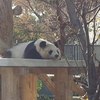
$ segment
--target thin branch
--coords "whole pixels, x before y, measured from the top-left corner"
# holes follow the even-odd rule
[[[98,13],[100,9],[99,7],[96,12],[89,22],[86,23],[88,24],[93,21],[93,20],[96,16]]]
[[[92,44],[94,45],[96,36],[95,27],[96,29],[95,24],[95,17],[94,20],[94,35]]]
[[[93,9],[87,12],[87,13],[91,13],[92,12],[100,7],[100,4]]]
[[[94,42],[94,44],[100,39],[97,38]]]
[[[41,18],[39,14],[35,12],[32,6],[31,5],[29,0],[27,0],[28,3],[31,9],[37,17],[41,20]]]
[[[65,13],[65,12],[61,10],[61,12],[68,20],[69,16],[68,18],[68,13]]]

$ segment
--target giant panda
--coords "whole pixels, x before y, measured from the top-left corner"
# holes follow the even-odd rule
[[[56,46],[52,43],[46,40],[42,39],[37,39],[37,40],[24,43],[19,44],[6,51],[3,53],[2,52],[2,57],[5,58],[19,58],[34,59],[60,59],[61,57],[61,53],[58,47]]]

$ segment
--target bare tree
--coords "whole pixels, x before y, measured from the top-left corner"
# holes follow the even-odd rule
[[[87,1],[81,0],[82,1],[76,0],[65,0],[66,2],[68,12],[70,20],[73,26],[73,30],[74,28],[78,34],[75,34],[78,36],[79,40],[82,45],[83,49],[83,53],[85,58],[87,70],[88,78],[88,84],[83,86],[86,91],[88,95],[88,99],[91,100],[99,100],[100,92],[100,84],[98,76],[98,71],[97,73],[96,68],[94,60],[94,48],[95,38],[95,34],[94,37],[93,42],[91,45],[89,38],[89,25],[94,19],[94,34],[95,32],[95,18],[100,8],[98,7],[100,7],[98,4],[97,6],[97,1],[92,2],[94,1],[85,0]],[[91,15],[90,12],[93,13],[94,13],[94,15],[92,14],[92,18],[88,16],[90,16]],[[91,8],[95,7],[94,8],[94,9]],[[100,64],[100,61],[98,61],[99,62]],[[98,3],[99,5],[99,2]]]

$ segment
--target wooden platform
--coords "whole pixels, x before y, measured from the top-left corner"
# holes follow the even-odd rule
[[[17,66],[28,67],[69,67],[68,62],[67,64],[66,60],[43,60],[29,59],[17,59],[13,58],[15,59],[9,58],[10,59],[5,58],[4,59],[0,59],[0,68],[1,66],[8,67],[12,67],[10,66],[17,67],[15,66],[19,67]],[[79,67],[85,66],[85,64],[83,60],[78,60],[76,64],[76,62],[72,60],[69,61],[70,67],[77,67],[77,63],[78,64],[78,68]]]
[[[52,60],[42,60],[24,59],[0,59],[0,66],[1,84],[1,96],[0,100],[37,100],[37,80],[39,76],[44,82],[45,82],[49,89],[53,92],[55,96],[55,100],[72,100],[72,96],[73,92],[74,91],[80,95],[81,96],[85,95],[84,94],[84,93],[73,81],[73,73],[72,69],[77,67],[81,68],[86,65],[84,61],[76,61],[78,62],[73,61],[69,61],[69,65],[65,60],[58,60],[60,61]],[[55,82],[54,83],[48,78],[46,74],[52,74],[50,73],[54,74],[55,80],[54,78]]]

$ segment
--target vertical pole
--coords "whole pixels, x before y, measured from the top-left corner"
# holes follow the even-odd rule
[[[21,100],[37,100],[37,76],[34,74],[26,74],[28,75],[24,75],[20,76],[20,84],[21,88],[20,86],[21,90],[20,92]]]
[[[1,100],[14,100],[13,93],[14,95],[13,87],[13,83],[14,85],[13,80],[13,68],[8,67],[10,68],[5,67],[7,68],[1,68]]]
[[[72,81],[72,75],[68,72],[68,68],[57,68],[55,75],[55,100],[72,100],[72,94],[73,92],[71,83]]]

